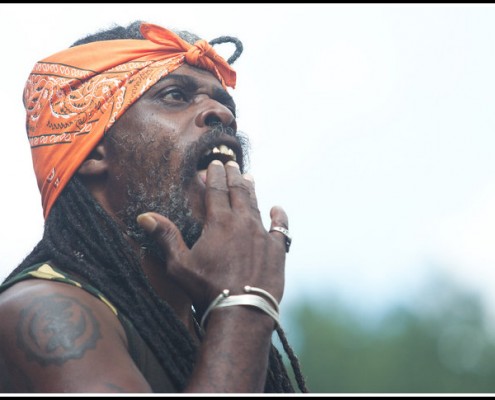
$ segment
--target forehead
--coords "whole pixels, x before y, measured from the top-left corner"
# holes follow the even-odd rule
[[[166,76],[173,77],[177,75],[184,75],[192,77],[200,83],[207,85],[210,85],[214,87],[219,87],[223,89],[221,82],[216,78],[214,74],[207,70],[192,66],[188,64],[183,64],[178,68],[171,73]]]

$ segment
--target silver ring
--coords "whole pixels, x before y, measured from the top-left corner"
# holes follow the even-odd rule
[[[285,237],[286,252],[288,253],[291,245],[292,239],[292,238],[288,230],[282,227],[276,226],[275,226],[270,229],[270,232],[275,231],[281,232]]]

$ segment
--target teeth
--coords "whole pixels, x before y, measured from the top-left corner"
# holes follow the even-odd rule
[[[233,150],[227,146],[225,145],[220,145],[217,147],[216,145],[213,149],[205,151],[205,156],[207,156],[212,153],[215,154],[222,154],[226,155],[230,157],[235,161],[236,161],[236,156]]]

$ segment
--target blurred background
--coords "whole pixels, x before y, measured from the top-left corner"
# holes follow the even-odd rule
[[[270,206],[282,204],[289,216],[293,242],[286,264],[286,288],[281,310],[284,329],[300,360],[310,390],[315,393],[495,393],[495,295],[493,290],[495,258],[495,5],[486,4],[74,4],[0,4],[0,30],[2,45],[0,108],[3,149],[0,164],[3,186],[0,198],[2,214],[0,280],[25,257],[41,237],[43,226],[42,212],[25,132],[22,92],[27,77],[36,61],[69,46],[76,40],[103,28],[140,19],[174,29],[190,30],[209,40],[222,35],[238,36],[244,43],[244,53],[234,65],[238,75],[237,88],[232,92],[238,105],[239,128],[250,136],[252,149],[250,172],[254,175],[261,212],[268,226]],[[234,50],[225,44],[217,50],[227,58]]]

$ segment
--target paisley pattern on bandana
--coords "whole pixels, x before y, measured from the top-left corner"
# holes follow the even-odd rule
[[[200,40],[195,45],[191,45],[169,30],[152,24],[142,24],[141,31],[146,40],[116,40],[95,42],[70,48],[37,62],[27,80],[24,91],[24,103],[26,111],[26,126],[29,142],[32,150],[33,164],[42,199],[44,217],[47,217],[57,197],[85,159],[115,122],[136,100],[159,80],[185,63],[210,71],[225,86],[235,87],[236,74],[224,59],[218,55],[206,41]]]

